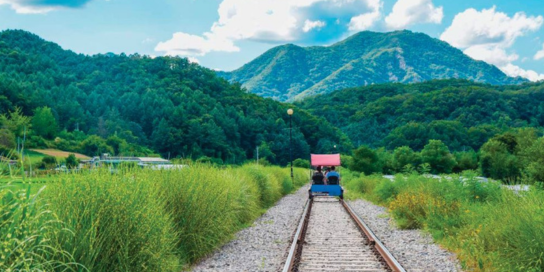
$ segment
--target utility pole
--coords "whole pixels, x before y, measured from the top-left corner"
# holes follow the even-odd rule
[[[289,116],[289,121],[290,127],[289,131],[290,143],[289,148],[291,172],[291,178],[293,183],[294,181],[293,168],[292,149],[292,121],[293,109],[288,109],[287,112]]]

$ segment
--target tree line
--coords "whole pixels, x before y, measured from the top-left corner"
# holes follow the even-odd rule
[[[215,72],[178,57],[164,57],[152,58],[147,56],[104,54],[88,56],[67,51],[28,32],[15,30],[0,32],[0,113],[5,116],[2,123],[3,132],[8,139],[4,147],[13,146],[13,138],[21,137],[21,128],[28,128],[27,146],[56,148],[68,151],[77,151],[90,156],[108,153],[119,155],[146,155],[157,153],[165,157],[201,158],[220,163],[240,163],[255,157],[257,146],[264,152],[271,163],[286,165],[289,159],[289,117],[286,112],[289,107],[294,107],[292,135],[293,156],[302,157],[311,152],[319,153],[328,152],[336,144],[349,151],[351,145],[349,139],[338,129],[322,118],[318,118],[297,107],[262,98],[249,93],[238,84],[231,84],[216,76]],[[11,127],[17,118],[26,118],[26,125]]]

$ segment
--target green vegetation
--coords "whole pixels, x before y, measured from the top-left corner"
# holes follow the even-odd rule
[[[540,129],[544,126],[544,107],[541,102],[544,98],[544,83],[503,86],[485,85],[463,80],[435,80],[414,84],[395,84],[391,83],[354,88],[337,91],[325,96],[318,96],[301,101],[298,105],[316,115],[323,117],[347,134],[355,145],[366,145],[373,148],[384,147],[390,150],[403,146],[408,146],[415,151],[420,151],[431,140],[440,140],[447,145],[451,152],[473,150],[478,151],[482,145],[494,136],[512,129],[526,127],[534,127]]]
[[[459,78],[494,84],[515,84],[527,81],[521,78],[509,78],[497,68],[484,62],[475,60],[467,56],[461,51],[440,40],[432,38],[422,33],[415,33],[405,30],[386,33],[379,33],[367,31],[361,32],[330,46],[323,47],[319,46],[301,47],[289,44],[272,48],[257,58],[232,72],[219,72],[220,75],[234,82],[241,82],[242,86],[254,93],[282,101],[299,100],[313,95],[329,93],[339,89],[391,82],[412,83],[435,79]]]
[[[388,207],[400,228],[421,228],[430,232],[436,241],[455,253],[466,270],[473,271],[544,271],[544,229],[542,225],[544,221],[544,191],[536,187],[527,192],[515,192],[502,188],[498,182],[483,182],[476,178],[476,173],[469,171],[459,175],[452,175],[438,179],[417,175],[419,174],[396,175],[393,181],[377,176],[366,176],[351,172],[344,172],[344,184],[347,188],[346,197],[353,198],[362,196],[378,204]]]
[[[148,155],[159,153],[164,157],[197,159],[203,157],[214,158],[216,163],[241,164],[256,157],[254,153],[258,146],[268,147],[270,154],[265,158],[273,164],[285,165],[289,159],[289,119],[286,110],[293,106],[262,98],[248,93],[237,84],[230,84],[210,70],[181,58],[163,57],[153,58],[136,54],[128,56],[111,54],[88,56],[75,54],[25,31],[8,30],[0,33],[0,123],[5,130],[0,130],[4,147],[15,148],[16,138],[24,136],[24,128],[28,129],[26,148],[53,148],[94,156],[106,153],[117,155]],[[293,158],[306,156],[310,149],[315,152],[329,152],[336,143],[348,152],[351,147],[349,141],[340,131],[321,118],[316,118],[303,110],[296,108],[293,117]]]
[[[289,169],[251,165],[222,169],[211,166],[195,164],[181,170],[157,171],[126,167],[113,174],[106,169],[75,174],[62,174],[49,181],[39,193],[31,194],[28,184],[22,192],[11,186],[0,189],[0,202],[2,213],[0,220],[1,253],[0,270],[39,269],[46,271],[178,271],[193,263],[230,239],[235,232],[248,225],[284,195],[289,193],[308,181],[306,169],[295,169],[295,185],[291,181]]]

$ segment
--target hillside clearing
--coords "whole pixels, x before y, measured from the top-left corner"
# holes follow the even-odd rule
[[[46,155],[56,157],[60,157],[65,158],[69,156],[70,154],[74,154],[78,159],[85,159],[83,160],[91,159],[91,158],[85,155],[73,152],[68,152],[59,150],[51,149],[31,149],[32,151],[40,153]]]

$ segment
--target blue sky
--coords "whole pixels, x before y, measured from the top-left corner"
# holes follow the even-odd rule
[[[303,45],[328,45],[359,31],[366,30],[383,32],[404,29],[421,32],[446,41],[462,50],[470,56],[494,64],[506,73],[513,76],[519,75],[534,80],[544,79],[544,1],[538,0],[510,1],[504,0],[453,1],[439,0],[160,0],[0,0],[0,29],[24,29],[78,53],[91,54],[112,52],[129,54],[136,53],[159,56],[167,54],[188,57],[206,67],[223,70],[231,70],[239,67],[274,46],[287,43]]]

